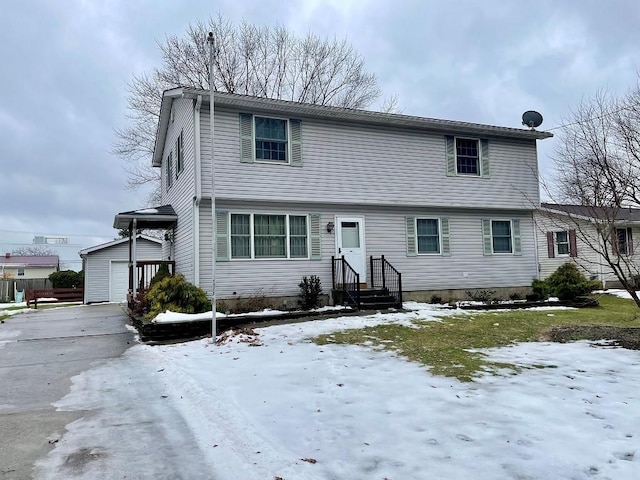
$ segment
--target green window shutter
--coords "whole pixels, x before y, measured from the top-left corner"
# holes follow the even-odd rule
[[[491,223],[491,219],[482,219],[482,224],[483,246],[483,253],[485,256],[489,255],[489,256],[493,254],[492,246]]]
[[[320,260],[322,256],[322,248],[321,241],[322,237],[321,224],[321,214],[310,214],[310,238],[311,242],[310,257],[313,260]]]
[[[301,121],[296,119],[289,120],[290,125],[291,145],[291,160],[290,162],[291,166],[301,167],[303,165],[302,150],[301,125]]]
[[[227,261],[230,259],[229,246],[229,216],[227,211],[216,211],[216,261]]]
[[[483,178],[490,178],[490,162],[489,145],[489,141],[486,139],[480,139],[481,147],[481,173]]]
[[[446,158],[446,168],[447,176],[456,176],[456,165],[455,144],[455,140],[453,136],[445,136]]]
[[[240,150],[241,156],[240,161],[246,163],[253,163],[255,158],[254,153],[253,124],[253,118],[252,114],[240,113]]]
[[[512,223],[513,249],[515,255],[522,255],[521,239],[520,226],[520,220],[516,219],[512,219]]]
[[[440,218],[441,234],[442,241],[441,252],[443,256],[451,256],[450,238],[449,219],[445,217]]]
[[[407,252],[407,256],[417,256],[417,245],[416,226],[415,217],[405,217],[406,225],[406,236]]]

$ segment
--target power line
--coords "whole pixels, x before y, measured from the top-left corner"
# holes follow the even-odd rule
[[[17,233],[33,235],[37,235],[41,234],[45,236],[52,236],[75,237],[81,237],[104,238],[109,238],[111,235],[95,235],[87,234],[65,233],[45,233],[38,231],[30,231],[8,230],[0,229],[0,233]],[[118,230],[114,229],[116,235]]]
[[[585,122],[602,119],[621,112],[625,110],[630,110],[634,109],[634,106],[627,105],[618,109],[603,113],[604,114],[585,119],[578,121],[572,122],[547,129],[544,131],[550,131],[571,126],[578,125]]]

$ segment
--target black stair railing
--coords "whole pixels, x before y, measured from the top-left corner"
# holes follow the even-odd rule
[[[332,256],[332,272],[333,290],[341,293],[341,303],[345,305],[349,305],[359,309],[360,307],[360,276],[350,265],[343,256],[338,258]]]
[[[385,290],[394,300],[396,308],[402,308],[402,282],[401,273],[396,270],[385,258],[383,254],[380,258],[370,257],[371,287]]]

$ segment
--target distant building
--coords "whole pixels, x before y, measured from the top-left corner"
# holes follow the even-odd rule
[[[55,255],[39,256],[34,256],[12,255],[9,252],[0,258],[0,278],[32,279],[47,278],[50,274],[59,270],[59,256]]]

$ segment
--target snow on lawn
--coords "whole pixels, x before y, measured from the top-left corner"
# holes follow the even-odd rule
[[[607,290],[601,290],[595,291],[592,293],[605,294],[610,294],[618,297],[621,298],[627,299],[631,299],[631,295],[625,290],[621,289],[609,289]],[[640,295],[640,291],[635,292]]]
[[[640,352],[617,348],[596,347],[584,341],[570,344],[530,343],[487,351],[491,359],[532,367],[516,375],[484,376],[472,383],[463,383],[451,378],[431,376],[426,367],[406,361],[389,352],[358,346],[313,344],[306,337],[341,329],[391,322],[407,324],[417,317],[438,320],[437,316],[462,313],[418,305],[415,312],[331,319],[257,329],[257,343],[239,337],[216,347],[209,339],[164,346],[137,345],[127,352],[129,369],[148,367],[144,382],[160,382],[167,398],[188,423],[212,469],[210,478],[222,479],[390,479],[582,479],[637,479],[640,475]],[[91,391],[82,387],[89,377],[96,386],[109,380],[114,371],[97,369],[75,378],[71,395],[59,404],[81,409]],[[139,377],[140,372],[117,367],[123,377]],[[65,445],[74,442],[72,429],[65,437]],[[122,412],[113,408],[114,422]]]

